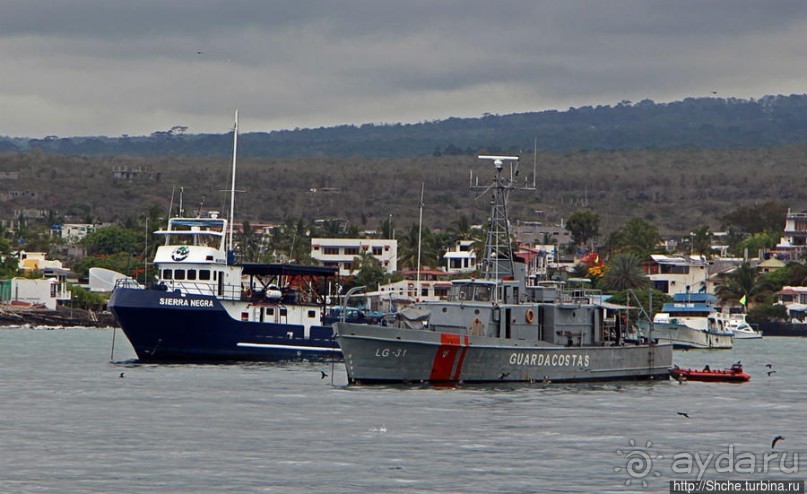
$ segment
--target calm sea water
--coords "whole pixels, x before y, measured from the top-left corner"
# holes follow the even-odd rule
[[[760,341],[738,341],[730,351],[676,351],[675,362],[684,366],[727,367],[739,359],[753,378],[748,384],[654,382],[644,383],[504,385],[450,388],[346,386],[344,366],[320,363],[228,365],[140,365],[119,329],[111,361],[113,330],[1,328],[0,333],[0,492],[26,493],[133,492],[188,493],[253,492],[667,492],[669,479],[694,479],[700,472],[672,459],[718,457],[756,459],[755,472],[717,471],[713,461],[701,472],[704,479],[803,479],[807,474],[803,459],[793,470],[793,454],[806,457],[804,356],[807,339],[771,337]],[[771,438],[780,434],[787,438],[773,450],[780,456],[763,469],[763,454],[771,452]],[[777,373],[767,376],[768,362]]]

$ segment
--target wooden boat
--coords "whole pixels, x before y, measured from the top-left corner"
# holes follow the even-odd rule
[[[750,375],[743,371],[741,363],[733,364],[730,369],[714,370],[710,369],[708,365],[702,370],[692,369],[683,369],[677,366],[677,365],[671,369],[670,374],[673,379],[680,380],[702,381],[709,382],[746,382],[750,380]]]

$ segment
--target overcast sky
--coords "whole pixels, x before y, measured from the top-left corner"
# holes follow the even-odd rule
[[[651,99],[658,103],[701,96],[756,98],[769,94],[807,94],[807,3],[803,0],[663,0],[657,1],[607,0],[422,0],[222,1],[200,0],[0,0],[0,136],[146,135],[178,125],[187,126],[190,133],[222,133],[231,128],[234,109],[240,108],[242,132],[368,123],[394,123],[557,109]]]

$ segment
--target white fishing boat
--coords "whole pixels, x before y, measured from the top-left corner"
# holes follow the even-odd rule
[[[752,325],[746,321],[746,314],[742,313],[730,313],[728,321],[728,327],[733,333],[735,339],[759,339],[763,337],[762,331],[754,329]]]
[[[717,300],[713,295],[702,293],[680,293],[673,296],[673,302],[664,304],[661,311],[654,316],[653,320],[652,335],[649,331],[649,325],[645,323],[641,325],[643,336],[661,342],[672,343],[676,349],[733,349],[734,333],[729,328],[728,318],[718,310],[714,304]]]

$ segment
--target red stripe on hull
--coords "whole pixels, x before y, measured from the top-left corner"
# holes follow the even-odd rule
[[[467,350],[468,342],[467,336],[463,337],[464,341],[461,341],[461,335],[441,333],[441,345],[436,352],[430,376],[430,381],[454,381],[458,380],[465,354]]]

